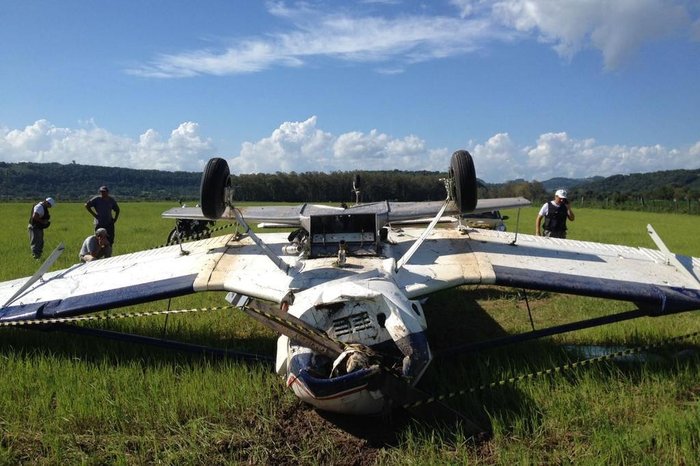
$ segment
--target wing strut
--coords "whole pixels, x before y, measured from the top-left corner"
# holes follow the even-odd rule
[[[422,234],[413,244],[405,254],[397,261],[396,266],[394,272],[398,272],[398,270],[406,264],[431,232],[442,216],[446,209],[449,203],[449,198],[445,202],[440,210]]]
[[[2,307],[6,307],[25,291],[28,288],[42,277],[54,263],[63,252],[65,248],[63,243],[60,243],[34,274],[8,301],[4,303]]]
[[[664,254],[667,264],[673,266],[681,273],[690,279],[691,283],[700,282],[697,277],[694,276],[692,272],[685,267],[677,258],[675,254],[671,252],[654,229],[651,224],[647,224],[647,231],[659,250]]]
[[[278,256],[274,254],[270,248],[253,232],[238,209],[232,208],[237,221],[244,229],[244,233],[248,235],[254,242],[257,246],[261,248],[263,252],[280,270],[286,274],[289,272],[289,265]]]

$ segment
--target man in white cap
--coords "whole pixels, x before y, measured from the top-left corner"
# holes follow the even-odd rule
[[[105,257],[111,257],[112,253],[112,248],[108,238],[107,230],[103,228],[98,228],[93,235],[90,236],[85,239],[81,247],[79,254],[79,258],[81,262],[87,262]]]
[[[555,193],[554,200],[548,202],[543,205],[538,214],[536,220],[536,235],[541,236],[543,227],[543,235],[547,237],[562,238],[566,238],[566,234],[567,228],[566,223],[567,219],[574,222],[575,217],[567,198],[568,194],[565,189],[558,189]],[[542,218],[544,218],[544,224],[542,227]]]
[[[50,216],[49,209],[55,205],[56,201],[51,197],[47,197],[46,199],[36,204],[32,209],[29,220],[28,228],[31,252],[34,259],[40,259],[43,252],[44,242],[44,230],[50,226]]]

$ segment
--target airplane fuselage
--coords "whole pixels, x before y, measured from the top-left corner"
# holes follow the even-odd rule
[[[294,303],[289,309],[288,313],[324,333],[344,347],[344,351],[334,359],[317,353],[295,342],[292,338],[282,335],[278,341],[277,372],[286,378],[287,384],[299,398],[321,409],[344,413],[367,414],[377,413],[384,409],[386,402],[382,388],[382,377],[398,375],[413,386],[420,379],[432,358],[425,332],[427,325],[420,302],[406,298],[392,278],[391,261],[384,261],[384,266],[390,266],[388,271],[377,268],[369,272],[363,272],[312,287],[296,294]],[[324,273],[324,267],[319,267],[315,272]],[[348,267],[354,262],[351,257]]]

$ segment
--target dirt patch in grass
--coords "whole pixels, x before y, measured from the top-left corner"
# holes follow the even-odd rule
[[[246,422],[250,430],[244,437],[227,444],[219,453],[242,462],[257,462],[262,461],[268,464],[327,464],[357,466],[364,466],[376,464],[383,450],[394,448],[399,445],[401,435],[413,421],[406,413],[399,411],[392,412],[391,417],[381,416],[356,416],[342,415],[318,411],[300,401],[279,409],[273,419],[265,420],[257,419],[253,416]]]
[[[305,463],[300,458],[308,459],[312,463],[363,466],[375,464],[387,449],[399,448],[404,433],[409,429],[440,429],[443,440],[448,444],[455,433],[455,428],[438,427],[412,418],[406,411],[394,410],[390,416],[356,416],[342,415],[318,411],[303,403],[297,403],[279,412],[276,419],[271,444],[284,445],[284,449],[276,449],[270,452],[269,462],[277,464]],[[492,455],[488,434],[481,434],[471,439],[470,444],[478,451],[484,450],[485,457]],[[290,454],[290,449],[299,455]]]
[[[302,403],[297,403],[281,412],[276,420],[275,435],[286,442],[287,446],[300,445],[306,446],[315,445],[314,462],[359,466],[371,465],[375,463],[380,449],[396,442],[395,429],[379,418],[362,416],[343,416],[321,413]],[[291,459],[287,457],[277,457],[273,455],[270,459],[275,463],[280,464]]]

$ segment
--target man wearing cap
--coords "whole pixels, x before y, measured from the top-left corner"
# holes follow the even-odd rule
[[[542,219],[544,217],[544,236],[556,238],[566,238],[566,233],[567,229],[566,224],[567,219],[574,222],[575,217],[567,198],[568,192],[563,189],[558,189],[555,193],[554,200],[548,202],[543,205],[538,214],[536,220],[536,235],[541,237]]]
[[[49,209],[56,204],[55,200],[51,197],[47,197],[46,199],[36,204],[32,209],[29,220],[28,228],[31,252],[34,259],[39,259],[43,253],[44,241],[44,230],[50,226],[50,216]]]
[[[88,212],[94,217],[94,225],[95,231],[103,227],[107,232],[108,238],[112,246],[115,242],[115,224],[119,216],[120,210],[116,200],[110,196],[107,186],[101,186],[99,189],[99,195],[92,198],[86,202],[85,207]],[[114,211],[114,217],[111,215]]]
[[[111,257],[112,253],[112,249],[108,239],[106,229],[102,228],[98,228],[95,232],[95,234],[88,237],[84,240],[79,253],[79,258],[81,262],[87,262],[105,257]]]

